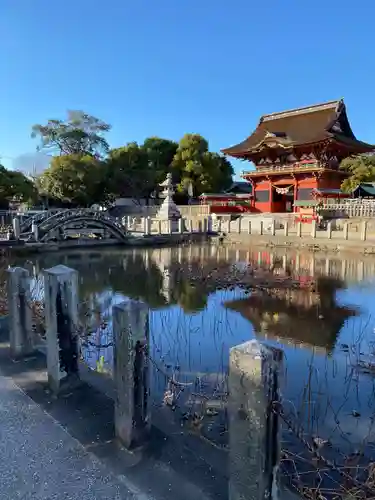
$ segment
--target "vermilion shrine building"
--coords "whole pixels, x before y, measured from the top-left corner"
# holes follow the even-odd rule
[[[254,162],[255,171],[244,172],[242,177],[252,184],[252,193],[249,212],[284,212],[293,211],[296,202],[307,202],[317,196],[330,197],[339,196],[340,185],[347,174],[339,169],[340,161],[352,155],[375,151],[375,146],[357,140],[351,129],[343,100],[338,100],[282,112],[274,113],[262,116],[256,129],[247,139],[236,145],[222,150],[225,155]]]

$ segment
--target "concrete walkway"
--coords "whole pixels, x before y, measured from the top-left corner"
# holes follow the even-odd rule
[[[101,462],[91,455],[52,418],[25,394],[9,379],[0,375],[0,500],[19,499],[54,500],[73,499],[86,500],[105,499],[148,500],[148,496],[129,490],[129,484],[121,478],[110,473]]]

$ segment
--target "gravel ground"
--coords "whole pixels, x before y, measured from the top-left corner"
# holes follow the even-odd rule
[[[149,500],[149,497],[136,491],[130,491],[128,482],[108,471],[102,463],[90,454],[54,420],[25,394],[9,379],[0,374],[0,500],[34,499],[39,500],[70,499],[89,500],[102,499]]]

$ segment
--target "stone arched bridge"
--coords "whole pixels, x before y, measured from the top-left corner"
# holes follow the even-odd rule
[[[92,209],[71,209],[73,210],[49,211],[41,212],[35,216],[27,218],[21,225],[21,234],[30,233],[33,227],[37,226],[38,240],[42,242],[53,240],[60,240],[70,234],[91,234],[114,238],[120,241],[124,241],[127,235],[125,227],[116,219],[105,212]]]

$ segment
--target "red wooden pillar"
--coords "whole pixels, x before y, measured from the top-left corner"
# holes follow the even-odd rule
[[[297,178],[294,178],[294,204],[297,200],[298,192],[298,183]],[[295,212],[297,211],[297,207],[293,206],[293,212]]]
[[[270,180],[271,179],[268,179],[269,185],[269,212],[273,213],[273,208],[272,191],[272,184]]]

